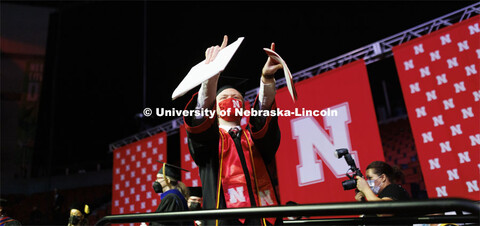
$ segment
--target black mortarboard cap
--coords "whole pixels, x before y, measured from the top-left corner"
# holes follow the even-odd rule
[[[188,187],[188,188],[190,192],[190,196],[202,197],[202,187]]]
[[[164,164],[163,165],[161,169],[159,170],[158,174],[163,174],[164,172],[166,177],[167,176],[179,181],[181,180],[181,177],[180,170],[183,170],[187,172],[189,171],[187,170],[174,165],[160,161],[157,160],[157,162]],[[165,167],[165,171],[164,169]]]
[[[245,94],[246,88],[248,78],[233,77],[221,75],[217,84],[219,88],[218,89],[216,93],[216,95],[217,95],[224,90],[230,88],[236,89],[244,98]]]

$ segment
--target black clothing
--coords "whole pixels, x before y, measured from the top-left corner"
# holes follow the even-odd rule
[[[410,198],[409,194],[408,193],[404,188],[399,185],[395,184],[390,184],[381,191],[378,195],[379,198],[389,197],[395,201],[404,200],[409,200]]]
[[[155,212],[157,213],[164,212],[186,211],[188,210],[188,206],[185,197],[176,189],[171,189],[166,192],[161,194],[161,200],[160,204]],[[193,222],[187,221],[189,222],[184,222],[177,221],[173,222],[153,222],[150,224],[156,226],[165,225],[193,225]]]
[[[203,119],[203,121],[196,120],[194,116],[183,117],[187,127],[202,127],[201,132],[197,133],[192,133],[187,130],[189,150],[194,161],[199,168],[199,172],[202,184],[203,196],[203,209],[216,209],[217,192],[219,168],[219,139],[220,139],[218,122],[216,116],[212,119]],[[273,116],[267,124],[267,117],[259,116],[250,116],[250,126],[246,126],[252,133],[256,133],[262,130],[266,130],[265,135],[256,140],[252,135],[253,144],[261,155],[266,167],[273,160],[280,143],[280,131],[278,125],[278,118]],[[197,96],[194,95],[185,110],[194,110],[197,103]],[[226,208],[225,198],[223,192],[220,192],[219,205],[219,209]],[[240,225],[241,223],[237,220],[233,220],[225,221],[219,220],[219,224],[230,225]],[[260,220],[247,219],[245,225],[255,224],[259,224]],[[215,225],[215,220],[208,220],[205,225]],[[257,100],[253,108],[259,111],[259,104]],[[245,172],[246,176],[246,181],[250,182],[249,172]],[[249,195],[253,193],[251,186],[247,186]],[[240,155],[242,166],[245,164],[245,159]],[[272,108],[276,105],[273,103]],[[254,199],[249,199],[254,202]]]

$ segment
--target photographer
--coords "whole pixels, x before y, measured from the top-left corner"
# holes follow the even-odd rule
[[[394,183],[402,179],[403,173],[396,167],[391,166],[385,162],[381,161],[375,161],[367,166],[366,173],[366,181],[364,178],[357,176],[355,178],[357,181],[357,189],[360,191],[356,194],[355,199],[360,202],[364,198],[368,201],[381,201],[404,200],[409,200],[410,198],[408,192],[399,185]]]

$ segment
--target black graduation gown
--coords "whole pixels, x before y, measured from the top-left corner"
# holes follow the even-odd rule
[[[188,206],[185,198],[179,191],[175,189],[171,189],[161,195],[161,200],[160,204],[155,212],[157,213],[164,212],[186,211],[188,210]],[[157,226],[166,225],[193,225],[193,221],[184,222],[176,221],[174,222],[153,222],[149,225]]]
[[[190,153],[192,157],[199,169],[200,178],[202,183],[203,203],[203,209],[216,209],[217,184],[219,169],[219,128],[217,118],[209,119],[195,119],[194,116],[183,117],[187,131],[188,142]],[[278,117],[251,116],[248,128],[253,133],[265,134],[257,139],[252,136],[253,141],[256,148],[260,153],[266,166],[273,160],[280,143],[280,131],[278,125]],[[197,104],[197,94],[195,94],[185,108],[187,110],[194,110]],[[224,221],[220,220],[218,224],[227,225],[241,224],[238,220],[232,220]],[[220,194],[219,209],[226,208],[225,198],[222,191]],[[255,101],[253,109],[259,110],[259,102]],[[215,225],[215,220],[206,221],[206,225]],[[246,224],[252,224],[253,221],[257,224],[256,220],[247,221]],[[270,109],[276,109],[275,101]],[[277,197],[278,198],[277,194],[273,194]],[[248,191],[251,193],[254,191]]]

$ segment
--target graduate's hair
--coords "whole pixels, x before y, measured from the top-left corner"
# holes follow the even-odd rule
[[[174,187],[174,189],[176,189],[180,191],[185,198],[187,201],[189,197],[190,196],[189,191],[187,187],[184,183],[173,178],[168,176],[166,176],[169,180],[170,181],[170,185]]]
[[[395,166],[393,167],[388,164],[388,163],[381,161],[374,161],[367,166],[366,170],[371,169],[373,169],[374,173],[377,175],[385,174],[388,179],[389,179],[390,183],[401,183],[404,177],[403,173],[399,168]]]

